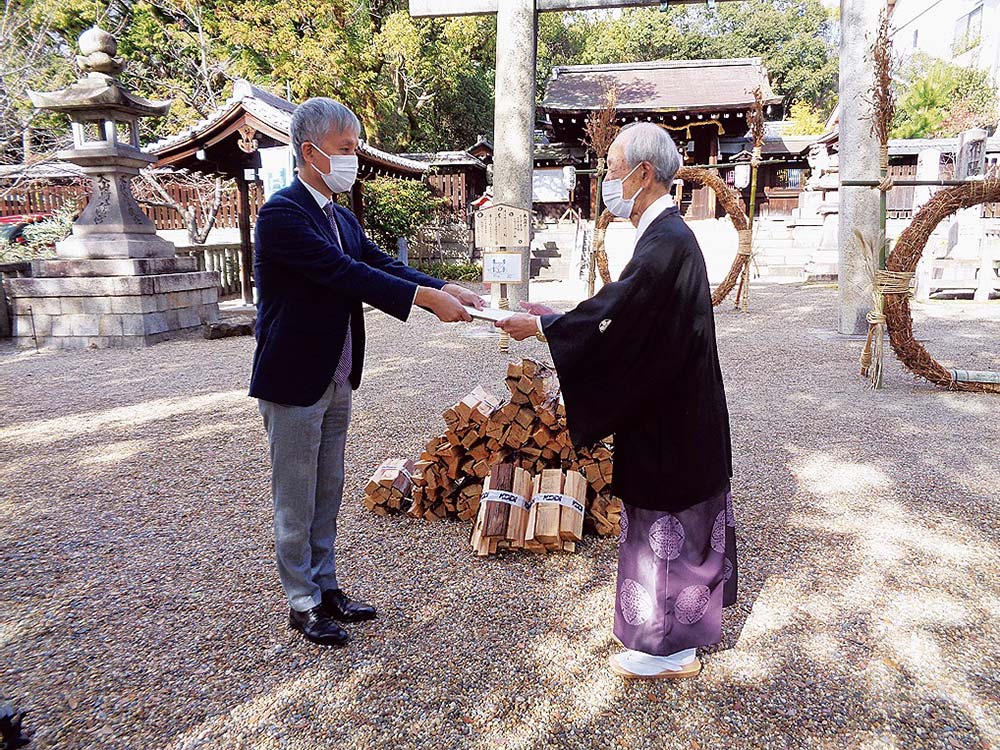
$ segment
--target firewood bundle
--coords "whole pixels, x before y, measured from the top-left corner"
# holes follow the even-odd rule
[[[472,549],[481,557],[504,549],[526,549],[536,552],[575,551],[577,541],[582,540],[584,518],[587,500],[587,482],[581,474],[574,471],[564,472],[558,469],[546,469],[534,477],[509,462],[493,468],[485,483],[481,503],[471,539]]]
[[[549,469],[581,474],[584,480],[586,524],[602,535],[617,535],[621,504],[611,493],[613,446],[608,441],[586,449],[574,448],[566,424],[565,406],[560,402],[558,380],[553,368],[528,359],[508,366],[506,384],[510,394],[509,400],[503,401],[479,386],[443,414],[445,430],[426,444],[412,473],[412,503],[407,510],[405,503],[400,506],[411,516],[431,521],[447,518],[475,521],[480,513],[480,499],[493,468],[507,464],[534,477]]]
[[[582,540],[584,519],[586,510],[588,487],[586,479],[579,472],[554,469],[545,469],[534,478],[527,529],[525,536],[525,548],[537,552],[561,551],[574,552],[578,541]]]
[[[622,503],[619,498],[605,494],[597,496],[588,507],[587,519],[593,524],[595,533],[601,536],[617,536],[620,532],[620,522],[622,511]]]
[[[379,466],[371,478],[365,489],[364,505],[369,510],[383,517],[390,511],[403,509],[408,503],[412,493],[412,475],[415,469],[414,461],[406,459],[389,459]]]
[[[472,548],[479,555],[493,554],[499,549],[524,547],[528,524],[533,482],[532,476],[525,470],[510,463],[502,463],[493,467],[485,480],[478,511],[471,538]]]

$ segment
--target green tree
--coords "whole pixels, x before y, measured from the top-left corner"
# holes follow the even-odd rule
[[[228,8],[224,36],[235,52],[237,71],[265,85],[286,82],[297,100],[320,95],[335,97],[352,108],[363,120],[368,141],[391,150],[432,149],[471,141],[492,122],[492,91],[495,30],[493,19],[471,18],[416,20],[390,2],[376,6],[351,0],[245,0]]]
[[[146,98],[172,100],[171,110],[167,117],[141,120],[143,140],[150,140],[170,134],[208,115],[225,97],[229,84],[230,53],[219,37],[216,8],[226,4],[215,0],[113,0],[107,3],[94,0],[31,0],[24,4],[30,7],[35,24],[46,28],[53,41],[53,57],[59,59],[71,72],[78,36],[95,23],[115,34],[119,44],[118,54],[126,59],[126,66],[121,76],[124,83]],[[49,81],[48,88],[64,84],[76,75],[68,75],[61,82]]]
[[[5,0],[0,15],[0,163],[28,161],[67,144],[69,129],[65,116],[35,111],[28,97],[29,90],[47,90],[65,85],[75,79],[72,64],[60,48],[60,40],[46,17],[35,13],[30,3]]]
[[[788,135],[818,135],[824,132],[826,121],[812,105],[804,101],[796,101],[791,104],[788,119],[793,123],[782,132]]]
[[[537,77],[538,89],[540,93],[544,91],[544,87],[554,67],[579,63],[586,44],[587,35],[591,27],[586,15],[579,13],[544,13],[539,15],[537,43]]]
[[[447,202],[443,199],[434,197],[426,184],[418,181],[379,177],[364,184],[365,222],[367,232],[380,248],[391,254],[395,253],[397,238],[403,237],[412,243],[419,230],[431,223]]]
[[[628,10],[616,18],[577,19],[566,27],[566,34],[584,40],[576,62],[584,64],[604,64],[630,62],[760,56],[768,69],[775,92],[790,100],[804,100],[825,115],[832,110],[837,89],[838,62],[834,44],[837,21],[819,0],[749,0],[739,3],[729,3],[710,9],[699,6],[675,7],[664,13],[651,9]]]
[[[393,96],[382,96],[382,100],[393,105],[392,112],[383,111],[383,117],[395,118],[395,139],[383,138],[384,143],[402,150],[412,150],[415,146],[429,151],[472,145],[478,134],[492,131],[495,46],[495,23],[492,19],[472,18],[415,21],[407,12],[397,12],[390,15],[373,39],[372,52],[384,77],[381,88]]]
[[[408,0],[17,0],[4,0],[6,8],[15,8],[30,26],[19,31],[23,44],[0,44],[0,104],[6,103],[3,137],[8,158],[18,158],[17,138],[28,120],[37,131],[37,141],[49,150],[66,130],[64,121],[31,112],[23,94],[26,87],[54,89],[75,78],[71,56],[80,33],[96,22],[119,36],[119,53],[129,60],[123,79],[144,97],[173,100],[169,117],[143,123],[145,140],[172,133],[214,111],[228,93],[230,81],[238,75],[297,101],[316,95],[335,96],[360,116],[369,142],[392,151],[453,149],[471,144],[480,133],[492,134],[496,34],[494,16],[415,20],[407,13]],[[626,11],[618,16],[606,13],[547,13],[540,16],[538,42],[540,92],[554,65],[722,57],[763,56],[778,94],[805,102],[824,115],[835,99],[837,63],[832,43],[836,22],[818,0],[750,0],[719,5],[715,10],[692,6],[675,7],[665,14],[652,9]],[[17,58],[25,48],[34,50],[29,73]]]
[[[991,84],[985,71],[959,66],[924,55],[916,55],[904,65],[898,80],[898,107],[891,136],[898,138],[949,137],[973,127],[995,127],[1000,116],[996,89]]]

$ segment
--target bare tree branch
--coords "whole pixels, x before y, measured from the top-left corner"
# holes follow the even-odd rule
[[[211,177],[197,173],[183,171],[164,173],[146,169],[140,172],[140,182],[132,188],[138,202],[144,205],[165,207],[176,211],[181,217],[187,228],[189,241],[195,244],[204,244],[216,221],[225,193],[232,190],[232,186],[227,186],[221,177]],[[190,196],[190,200],[181,200],[180,195]]]

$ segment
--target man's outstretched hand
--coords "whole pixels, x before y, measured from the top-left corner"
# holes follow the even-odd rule
[[[523,301],[519,304],[526,312],[532,315],[542,316],[543,315],[553,314],[557,312],[553,309],[541,303],[534,303]]]
[[[517,341],[522,341],[539,333],[537,320],[534,314],[516,314],[495,323],[496,327],[504,331]]]
[[[484,308],[486,304],[482,297],[468,289],[457,284],[449,283],[442,288],[442,291],[450,295],[459,301],[462,305],[480,310]]]
[[[471,316],[465,306],[454,296],[444,290],[439,290],[429,287],[420,287],[415,298],[415,304],[432,312],[443,322],[467,322],[472,320]]]

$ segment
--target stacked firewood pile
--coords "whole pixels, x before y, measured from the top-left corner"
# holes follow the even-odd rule
[[[391,511],[399,511],[409,504],[412,493],[412,475],[415,469],[414,461],[405,459],[388,459],[376,470],[365,489],[364,505],[369,510],[381,516],[385,516]]]
[[[399,460],[381,465],[366,490],[365,506],[377,513],[401,510],[413,517],[433,521],[447,518],[492,523],[479,538],[489,540],[486,549],[519,546],[535,549],[570,549],[580,537],[550,533],[548,520],[542,524],[542,537],[527,535],[530,524],[529,513],[525,511],[525,525],[512,532],[513,518],[520,525],[522,508],[498,509],[506,528],[500,534],[498,515],[480,519],[483,489],[508,490],[519,482],[543,482],[543,488],[515,494],[528,500],[534,494],[570,495],[579,491],[585,510],[585,521],[599,536],[618,534],[621,502],[611,495],[613,452],[611,444],[602,442],[588,449],[574,449],[567,429],[564,405],[560,402],[558,381],[554,369],[527,358],[520,364],[509,364],[506,381],[510,396],[505,402],[479,386],[444,413],[445,431],[429,441],[412,468],[405,466],[405,480],[400,479]],[[395,492],[405,490],[406,481],[412,481],[411,503],[397,502]],[[557,480],[545,470],[556,470],[562,489],[548,489]],[[542,503],[542,518],[549,519],[553,511]],[[555,504],[555,511],[571,509]],[[502,476],[493,475],[502,468]],[[572,492],[565,490],[568,481]]]

